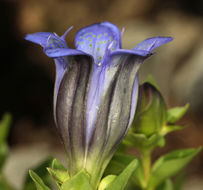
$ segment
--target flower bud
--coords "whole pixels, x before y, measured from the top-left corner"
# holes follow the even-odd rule
[[[136,133],[140,133],[146,135],[147,137],[159,132],[166,122],[166,106],[162,97],[159,91],[151,84],[147,82],[146,82],[139,87],[139,91],[137,108],[133,123],[133,131]]]

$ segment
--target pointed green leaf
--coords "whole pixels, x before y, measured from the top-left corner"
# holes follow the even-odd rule
[[[189,104],[187,103],[185,106],[181,107],[176,107],[172,108],[167,111],[167,121],[168,123],[172,123],[172,124],[174,123],[183,117],[183,115],[187,112],[189,108]]]
[[[51,183],[51,178],[49,174],[46,169],[46,168],[51,166],[52,158],[48,158],[46,159],[35,168],[32,170],[39,175],[43,182],[47,184],[49,187]],[[23,190],[34,190],[36,189],[35,185],[29,175],[28,173],[27,176],[26,176],[24,185]]]
[[[60,187],[63,183],[69,179],[69,175],[67,170],[57,159],[53,159],[51,166],[51,168],[47,168],[48,171],[52,177],[59,188],[60,188]]]
[[[62,190],[93,190],[93,188],[90,184],[89,177],[89,175],[83,170],[77,174],[62,184],[61,189]]]
[[[110,183],[114,180],[116,180],[114,179],[118,176],[114,175],[109,175],[105,177],[104,177],[100,183],[99,186],[98,190],[105,190]]]
[[[10,128],[11,122],[11,115],[9,113],[5,113],[7,114],[4,114],[2,119],[0,123],[0,144],[6,141]]]
[[[165,126],[164,126],[160,132],[160,134],[164,136],[169,133],[175,131],[184,129],[184,127],[183,126],[173,125],[167,125]]]
[[[163,147],[165,144],[165,140],[163,136],[159,134],[154,134],[148,137],[147,136],[143,134],[135,133],[132,131],[130,131],[126,136],[123,141],[123,143],[127,144],[129,146],[134,146],[141,149],[145,148],[146,149],[151,149],[157,146]]]
[[[174,183],[173,187],[174,185],[174,189],[172,190],[182,190],[183,184],[186,176],[186,172],[184,171],[182,172],[175,177]]]
[[[156,190],[174,190],[172,181],[169,179],[167,179],[164,183],[159,186],[158,187]]]
[[[56,159],[53,159],[51,166],[52,169],[65,170],[67,169]]]
[[[174,151],[163,156],[158,159],[155,163],[152,168],[151,176],[149,180],[149,187],[155,187],[161,183],[168,178],[169,178],[177,173],[187,165],[201,150],[203,148],[199,148],[195,149],[183,149]]]
[[[135,158],[134,156],[129,155],[121,153],[116,153],[111,160],[105,171],[105,176],[110,174],[119,175]],[[144,179],[144,175],[141,162],[142,161],[138,160],[138,164],[136,169],[133,173],[131,178],[130,179],[129,183],[133,184],[134,185],[142,186]]]
[[[50,190],[50,188],[44,184],[44,182],[42,180],[34,171],[30,170],[29,172],[30,176],[35,183],[37,190]]]
[[[105,189],[108,190],[123,190],[127,184],[129,179],[137,167],[138,163],[137,159],[134,159],[122,172],[119,176],[117,176],[113,182],[109,184],[107,188]]]
[[[56,183],[60,185],[69,179],[69,175],[67,171],[65,170],[57,169],[47,168],[48,171],[55,181]]]

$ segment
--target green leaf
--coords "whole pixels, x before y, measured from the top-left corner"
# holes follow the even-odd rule
[[[62,184],[61,189],[62,190],[93,190],[93,187],[90,185],[89,176],[83,169],[82,171],[78,173],[74,176]]]
[[[174,151],[163,156],[158,159],[155,163],[152,168],[151,176],[150,177],[148,186],[152,188],[154,188],[158,185],[164,181],[177,173],[187,165],[201,150],[203,148],[199,147],[201,148],[193,149],[183,149]]]
[[[116,153],[111,160],[107,167],[105,171],[105,175],[111,175],[109,174],[119,175],[126,167],[129,163],[135,159],[134,156],[133,156],[126,154],[120,153]]]
[[[99,186],[98,190],[105,190],[109,184],[113,181],[114,181],[117,176],[115,175],[109,175],[105,177],[104,177],[100,183]]]
[[[51,166],[52,169],[65,170],[67,169],[56,159],[53,159]]]
[[[107,186],[106,190],[123,190],[127,184],[129,179],[137,167],[138,163],[137,159],[134,159],[122,172],[119,176],[117,176],[113,182],[112,182]]]
[[[5,162],[8,155],[9,150],[8,149],[8,145],[5,143],[1,143],[0,146],[0,172],[2,170]]]
[[[183,115],[187,112],[189,108],[189,104],[187,103],[185,106],[181,107],[176,107],[172,108],[167,111],[167,121],[168,123],[172,123],[172,124],[174,123],[183,117]]]
[[[127,166],[128,165],[135,159],[135,157],[127,154],[120,153],[116,153],[111,160],[105,171],[105,176],[110,174],[119,175]],[[129,183],[132,185],[142,186],[144,178],[144,175],[141,162],[142,161],[138,160],[138,164],[136,169],[133,173],[131,179],[130,177]]]
[[[186,176],[186,172],[184,171],[182,172],[175,177],[174,183],[173,187],[174,185],[174,189],[172,190],[181,190]]]
[[[166,180],[166,181],[159,186],[158,187],[156,190],[174,190],[172,181],[169,179]]]
[[[129,146],[134,146],[140,149],[151,149],[157,146],[163,147],[165,144],[165,140],[163,136],[159,134],[154,134],[148,137],[147,136],[143,134],[135,133],[133,131],[129,131],[125,138],[124,137],[123,143],[128,145]]]
[[[48,158],[46,159],[35,168],[32,170],[36,173],[41,177],[42,181],[43,181],[49,186],[51,186],[51,178],[49,174],[46,169],[46,168],[51,166],[52,158]],[[23,190],[34,190],[36,189],[35,185],[29,175],[28,173],[27,176],[26,176],[24,185]]]
[[[30,176],[35,183],[37,190],[50,190],[50,188],[44,184],[44,182],[42,180],[34,171],[30,170],[29,171]]]
[[[0,144],[4,143],[6,140],[7,139],[10,128],[11,123],[11,119],[12,119],[10,114],[9,113],[5,113],[7,114],[4,114],[2,119],[0,123]]]
[[[164,126],[160,132],[160,134],[164,136],[169,133],[175,131],[184,129],[184,127],[183,126],[173,125],[167,125],[165,126]]]

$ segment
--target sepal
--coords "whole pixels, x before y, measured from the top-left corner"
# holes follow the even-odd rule
[[[189,107],[189,103],[188,103],[184,106],[180,107],[176,107],[172,108],[167,111],[167,122],[171,124],[175,123],[176,122],[183,117],[186,112],[188,111]]]
[[[30,170],[29,171],[30,176],[34,182],[36,186],[36,189],[39,190],[51,190],[49,187],[45,185],[43,181],[34,171]]]
[[[61,164],[63,163],[60,163],[57,159],[53,159],[51,166],[52,169],[65,170],[67,169]]]
[[[83,189],[88,190],[93,190],[93,188],[90,183],[90,177],[88,173],[83,169],[84,170],[82,170],[74,176],[63,183],[60,189],[63,190],[85,190]]]
[[[169,133],[175,131],[184,129],[184,127],[183,126],[175,125],[165,125],[160,132],[160,134],[164,136]]]
[[[61,185],[70,178],[70,177],[67,171],[66,170],[62,170],[58,169],[47,168],[47,169],[49,173],[52,177],[56,183],[59,188],[60,186]]]
[[[40,176],[40,178],[43,182],[44,183],[48,185],[49,186],[51,186],[51,178],[48,173],[46,169],[46,167],[50,167],[51,166],[52,158],[51,159],[50,157],[46,159],[41,163],[31,170],[32,171]],[[36,189],[35,185],[36,186],[33,182],[32,177],[31,178],[30,174],[29,172],[25,178],[24,187],[23,185],[23,190],[34,190]]]
[[[67,170],[57,159],[53,159],[51,166],[51,168],[47,168],[48,171],[51,176],[57,185],[60,190],[62,184],[68,180],[69,180],[70,177],[69,174]]]

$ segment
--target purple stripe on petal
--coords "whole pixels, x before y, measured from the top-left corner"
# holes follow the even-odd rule
[[[152,37],[154,38],[149,38],[136,45],[132,50],[142,50],[151,51],[166,43],[167,43],[173,40],[173,38],[171,37]]]
[[[132,96],[131,107],[130,118],[128,126],[128,128],[130,127],[133,121],[136,109],[138,97],[138,91],[139,87],[138,78],[138,74],[135,79],[133,89]],[[127,135],[127,130],[126,133]]]
[[[66,66],[68,63],[68,58],[66,57],[60,57],[62,58],[57,58],[53,61],[55,61],[56,73],[55,81],[54,92],[54,97],[53,99],[54,103],[53,108],[55,123],[56,121],[56,101],[58,93],[59,88],[62,78],[63,78],[66,67]]]

